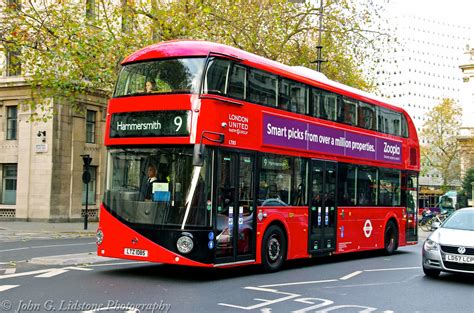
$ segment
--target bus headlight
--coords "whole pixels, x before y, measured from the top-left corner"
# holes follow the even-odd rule
[[[186,254],[192,251],[194,244],[193,239],[190,237],[193,235],[189,234],[184,234],[177,240],[177,244],[176,245],[179,252],[183,254]]]
[[[96,236],[96,244],[100,246],[103,241],[104,235],[102,230],[100,228],[98,231],[97,229]]]

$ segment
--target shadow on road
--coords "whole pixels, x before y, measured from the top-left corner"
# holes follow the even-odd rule
[[[104,270],[100,272],[101,275],[127,277],[153,280],[157,278],[163,280],[193,282],[215,281],[236,278],[236,277],[266,275],[262,267],[258,265],[244,266],[224,269],[222,268],[202,268],[161,264],[146,264],[132,267]],[[286,262],[280,273],[296,269],[321,265],[328,264],[373,258],[385,258],[381,251],[371,251],[367,252],[363,252],[332,256],[320,257],[309,259],[291,260]],[[400,255],[414,253],[409,251],[396,251],[394,255]]]
[[[474,274],[462,273],[444,273],[442,272],[438,278],[433,278],[425,276],[424,277],[425,280],[429,280],[432,285],[434,282],[438,282],[440,288],[446,287],[448,285],[453,286],[461,284],[468,286],[473,286],[474,284]]]

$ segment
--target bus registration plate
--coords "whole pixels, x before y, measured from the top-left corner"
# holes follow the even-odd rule
[[[462,263],[474,264],[474,257],[472,256],[455,255],[451,254],[447,254],[445,257],[445,260],[448,261]]]
[[[130,256],[148,257],[148,250],[136,249],[129,248],[125,248],[124,250],[124,254]]]

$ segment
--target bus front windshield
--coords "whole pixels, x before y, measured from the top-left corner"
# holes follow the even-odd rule
[[[146,62],[134,63],[124,65],[119,75],[116,88],[114,93],[114,97],[142,95],[170,93],[198,93],[199,89],[200,81],[205,62],[205,58],[179,58],[177,59],[171,59],[155,60]]]
[[[184,229],[191,227],[209,227],[212,222],[212,210],[209,210],[207,203],[211,203],[210,174],[210,167],[206,161],[203,167],[192,166],[192,155],[193,151],[191,147],[179,147],[177,148],[122,149],[112,149],[108,151],[108,165],[104,206],[123,220],[132,224],[145,224]]]

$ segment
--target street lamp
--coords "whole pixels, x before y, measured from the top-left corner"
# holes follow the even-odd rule
[[[322,58],[322,36],[323,16],[323,0],[320,0],[320,9],[319,22],[318,41],[318,45],[316,46],[317,52],[317,59],[311,63],[317,63],[317,71],[321,73],[321,67],[322,63],[328,61],[323,59]]]
[[[86,201],[85,205],[84,224],[84,230],[87,230],[88,224],[88,187],[89,183],[91,180],[91,175],[89,170],[92,159],[88,154],[80,155],[83,159],[84,167],[84,171],[82,177],[83,183],[86,184]]]

